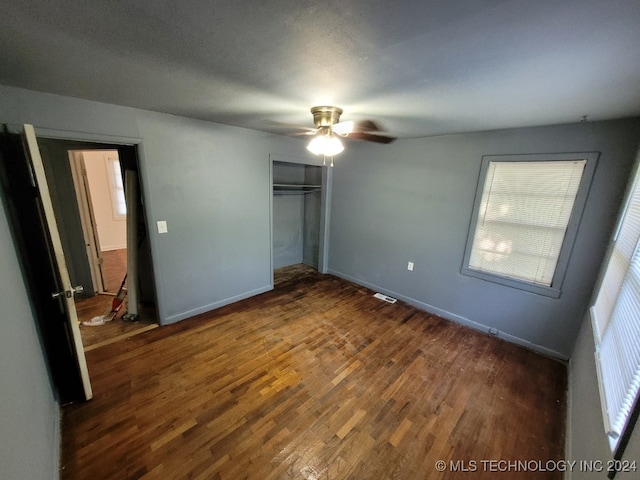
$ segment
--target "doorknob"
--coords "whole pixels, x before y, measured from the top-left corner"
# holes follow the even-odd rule
[[[51,293],[51,297],[54,299],[64,296],[67,298],[72,298],[75,294],[84,292],[84,288],[82,285],[78,285],[80,286],[72,287],[71,290],[56,292]]]

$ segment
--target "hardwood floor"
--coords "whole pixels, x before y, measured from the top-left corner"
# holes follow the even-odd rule
[[[124,339],[147,330],[157,327],[157,316],[154,308],[143,305],[139,306],[138,322],[127,322],[120,320],[127,311],[125,298],[125,303],[113,321],[97,326],[90,326],[80,325],[81,333],[85,352],[103,345]],[[125,274],[127,273],[127,249],[121,249],[101,252],[103,260],[103,268],[102,268],[106,291],[113,295],[117,294]],[[77,297],[75,302],[79,322],[89,321],[94,317],[108,313],[111,309],[112,303],[114,297],[110,295],[97,295],[92,297]]]
[[[105,251],[100,252],[103,260],[103,264],[102,266],[105,291],[113,294],[117,294],[125,274],[127,273],[127,248],[115,250]]]
[[[98,295],[88,298],[76,298],[75,302],[82,339],[85,352],[106,344],[128,338],[134,335],[158,326],[156,313],[154,308],[143,305],[139,306],[138,322],[123,322],[122,317],[127,311],[126,298],[124,304],[113,321],[97,326],[90,326],[82,325],[82,321],[89,321],[94,317],[108,313],[111,309],[114,296],[106,295]]]
[[[481,461],[546,461],[563,459],[566,371],[563,364],[399,303],[391,305],[372,297],[371,291],[329,275],[324,276],[298,267],[281,272],[275,290],[182,322],[142,333],[125,341],[108,344],[86,353],[95,396],[90,402],[63,407],[62,479],[403,479],[561,479],[562,472],[517,470],[502,474],[490,471],[492,465]],[[447,462],[443,473],[436,468],[437,459]],[[462,473],[451,467],[471,469],[475,460],[475,471]]]

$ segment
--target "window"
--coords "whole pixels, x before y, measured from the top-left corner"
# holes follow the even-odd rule
[[[126,218],[126,204],[120,164],[119,158],[107,158],[107,168],[109,179],[113,216],[117,220]]]
[[[608,434],[612,451],[617,450],[626,431],[632,429],[634,405],[638,402],[638,393],[640,386],[640,169],[637,169],[619,224],[613,239],[609,254],[591,311],[596,347],[596,361],[605,429]]]
[[[556,298],[560,297],[560,288],[568,262],[569,256],[597,159],[598,153],[571,154],[484,156],[462,272],[472,276]]]

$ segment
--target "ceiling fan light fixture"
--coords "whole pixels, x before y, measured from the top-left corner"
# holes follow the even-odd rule
[[[344,148],[340,139],[332,135],[327,135],[321,134],[313,137],[307,146],[307,149],[312,153],[316,155],[323,155],[328,157],[336,155],[342,152]]]
[[[308,150],[315,155],[320,155],[324,150],[324,146],[326,142],[326,137],[323,135],[318,135],[313,137],[307,146],[307,150]]]

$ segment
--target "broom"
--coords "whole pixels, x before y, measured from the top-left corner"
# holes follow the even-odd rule
[[[105,314],[94,317],[91,320],[82,322],[81,324],[87,326],[99,326],[111,321],[115,318],[118,312],[122,308],[123,301],[126,295],[126,290],[124,287],[127,278],[127,274],[125,274],[119,289],[116,296],[113,298],[110,311]]]

